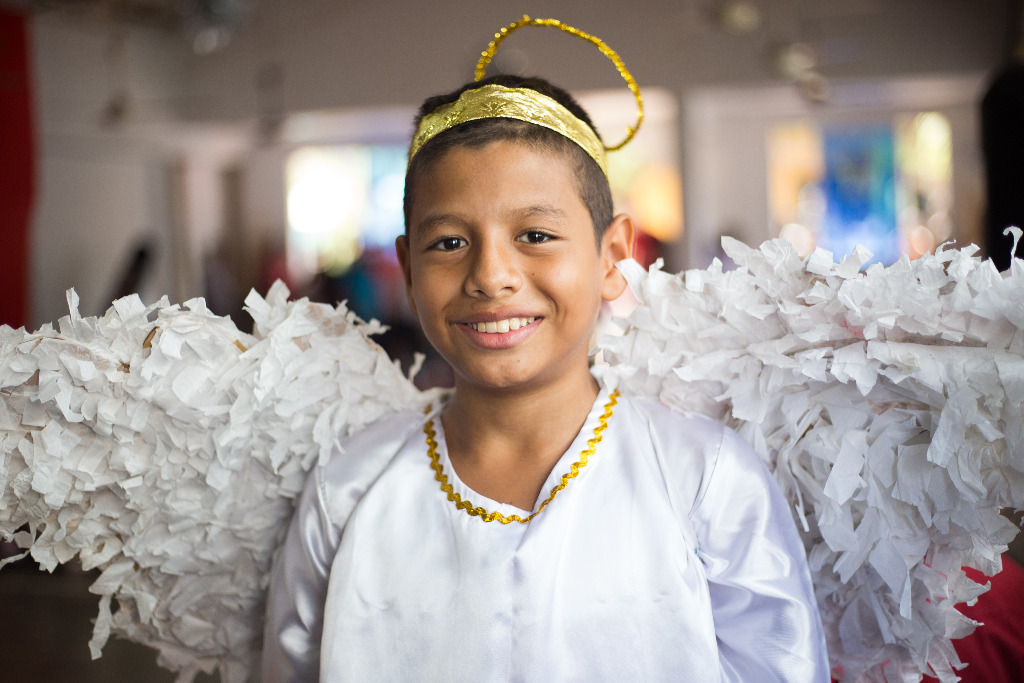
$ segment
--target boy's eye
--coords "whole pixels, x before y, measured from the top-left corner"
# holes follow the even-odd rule
[[[534,244],[540,244],[554,239],[554,237],[544,232],[532,230],[525,233],[519,237],[519,241]]]
[[[452,251],[467,245],[467,243],[465,239],[458,237],[445,237],[440,239],[431,246],[432,249],[442,251]]]

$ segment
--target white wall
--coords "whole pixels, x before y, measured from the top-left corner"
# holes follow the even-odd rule
[[[74,286],[80,295],[82,314],[95,315],[106,309],[135,250],[146,241],[154,250],[153,267],[140,289],[147,302],[167,293],[178,301],[202,293],[195,261],[220,225],[218,187],[208,181],[238,148],[250,144],[238,126],[183,124],[179,115],[186,54],[179,38],[156,31],[46,14],[34,17],[31,23],[38,152],[38,190],[32,234],[32,327],[57,319],[67,312],[65,290]],[[123,116],[114,120],[109,113],[110,103],[120,91],[127,94]]]
[[[35,325],[65,313],[64,290],[75,285],[81,296],[83,313],[96,314],[111,297],[119,273],[135,245],[147,235],[152,235],[161,253],[167,250],[163,240],[168,225],[167,182],[160,157],[153,154],[144,136],[104,124],[105,109],[118,88],[129,83],[136,97],[130,117],[169,119],[173,114],[165,110],[160,93],[174,91],[182,63],[170,59],[169,41],[131,31],[116,31],[99,23],[68,22],[51,15],[32,20],[32,59],[34,63],[39,157],[39,186],[32,239],[32,319]],[[152,285],[168,289],[170,270],[161,262]]]

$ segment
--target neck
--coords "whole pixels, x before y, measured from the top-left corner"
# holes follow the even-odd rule
[[[455,394],[443,417],[448,448],[472,459],[487,457],[505,460],[541,460],[554,462],[572,442],[586,418],[598,393],[597,383],[588,371],[554,384],[522,390],[498,390],[457,382]]]

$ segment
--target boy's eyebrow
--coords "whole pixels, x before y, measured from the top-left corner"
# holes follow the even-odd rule
[[[537,217],[545,217],[558,222],[565,222],[567,214],[564,210],[555,206],[544,204],[538,204],[510,210],[504,213],[510,218],[522,220]],[[418,232],[426,232],[445,225],[467,226],[471,221],[456,213],[438,213],[425,216],[415,227]]]
[[[536,217],[545,217],[562,223],[566,218],[566,212],[560,208],[550,205],[541,204],[529,206],[509,212],[516,218],[525,219]]]
[[[429,214],[416,224],[417,231],[424,231],[433,229],[443,225],[453,224],[462,225],[468,224],[467,220],[457,214],[451,213],[436,213],[434,214]]]

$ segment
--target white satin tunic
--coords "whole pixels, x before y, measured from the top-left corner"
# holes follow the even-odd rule
[[[791,681],[803,683],[829,680],[824,640],[803,550],[788,508],[757,455],[734,433],[706,417],[680,415],[649,399],[621,398],[588,464],[530,524],[487,522],[457,509],[441,490],[428,459],[422,415],[407,413],[389,418],[361,432],[346,444],[346,452],[312,472],[272,579],[264,653],[264,681],[468,680],[475,681]],[[552,470],[537,502],[544,499],[588,445],[609,396],[602,390],[576,440]],[[448,459],[440,420],[434,415],[441,466],[457,494],[490,511],[527,516],[522,510],[483,497],[460,482]]]

